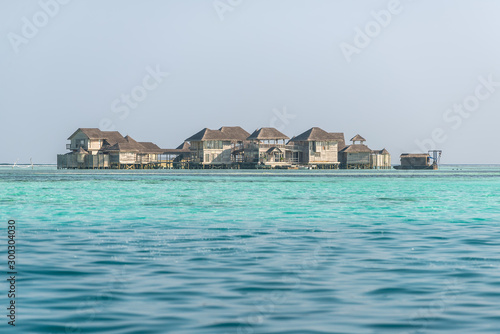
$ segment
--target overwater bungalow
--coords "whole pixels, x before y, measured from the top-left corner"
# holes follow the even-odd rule
[[[442,152],[441,150],[432,150],[427,153],[404,153],[400,155],[401,165],[393,167],[396,169],[413,169],[417,170],[420,169],[438,169],[439,162]]]
[[[358,134],[351,139],[352,144],[347,146],[341,150],[339,155],[340,157],[341,167],[345,169],[366,169],[370,168],[370,155],[372,154],[372,150],[367,146],[363,143],[367,140]]]
[[[282,166],[289,164],[289,161],[285,161],[286,155],[286,141],[290,139],[290,138],[275,128],[269,127],[265,127],[255,130],[247,139],[249,142],[245,150],[245,155],[248,161],[263,166],[267,166],[271,167]]]
[[[217,130],[213,130],[205,128],[185,140],[190,143],[191,159],[190,161],[193,168],[200,168],[211,167],[226,168],[237,162],[243,162],[245,144],[247,141],[246,139],[250,134],[239,126],[233,127],[222,127]]]
[[[144,169],[165,167],[167,160],[165,155],[165,151],[152,142],[137,142],[128,135],[124,137],[117,131],[102,131],[96,128],[79,128],[67,139],[71,142],[66,146],[70,152],[57,156],[57,167],[62,168],[85,169],[105,169],[109,168],[118,169]],[[177,155],[183,153],[182,150],[177,150]]]
[[[373,150],[363,143],[367,140],[358,134],[349,140],[353,143],[352,144],[342,149],[339,153],[341,168],[348,169],[391,169],[391,158],[389,153],[386,149],[378,150]]]
[[[430,167],[430,157],[428,154],[422,153],[404,153],[400,155],[401,167],[400,169],[424,169],[428,168],[429,165]]]
[[[191,144],[191,167],[196,168],[197,163],[199,168],[252,168],[267,167],[271,168],[286,167],[297,165],[310,165],[321,168],[337,168],[339,164],[338,157],[338,150],[339,144],[344,145],[344,133],[329,133],[317,127],[312,128],[292,139],[275,128],[266,127],[255,130],[251,135],[240,127],[222,127],[218,130],[213,130],[206,128],[185,140]]]
[[[174,149],[163,149],[151,142],[138,142],[128,135],[124,137],[117,131],[102,131],[96,128],[79,128],[68,139],[67,149],[71,151],[57,156],[57,168],[91,168],[136,169],[165,168],[312,168],[348,168],[390,168],[391,159],[388,150],[372,150],[364,144],[366,140],[360,135],[353,136],[351,145],[345,146],[344,134],[327,132],[317,126],[291,138],[276,129],[269,127],[260,128],[250,134],[239,126],[224,127],[214,130],[205,128],[185,140],[181,145]]]
[[[338,168],[340,163],[338,159],[338,148],[339,144],[344,142],[344,133],[329,133],[318,127],[314,127],[297,136],[292,138],[289,143],[293,144],[289,149],[291,161],[298,164],[319,168]]]
[[[389,152],[384,148],[385,149],[379,150],[373,150],[371,156],[370,164],[372,169],[390,169],[392,168],[391,163],[391,157]]]

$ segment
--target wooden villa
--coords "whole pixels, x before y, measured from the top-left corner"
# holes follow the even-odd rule
[[[71,142],[66,147],[71,152],[57,156],[57,168],[82,169],[147,169],[168,167],[168,156],[190,154],[190,151],[185,149],[167,150],[162,149],[155,144],[150,142],[137,142],[128,135],[124,137],[117,131],[102,131],[96,128],[79,128],[67,139]]]
[[[428,168],[429,165],[430,167],[430,157],[428,154],[422,153],[403,153],[400,157],[401,165],[401,169],[423,169]]]
[[[372,152],[370,164],[371,164],[371,168],[376,169],[390,169],[392,168],[391,161],[391,157],[389,152],[384,148],[385,149],[379,150],[373,150]]]
[[[292,138],[290,141],[293,145],[290,150],[292,162],[308,166],[314,166],[317,168],[338,168],[340,163],[338,159],[338,145],[344,141],[344,133],[329,133],[318,127],[314,127],[297,136]]]
[[[430,150],[427,154],[423,153],[403,153],[400,157],[401,165],[395,166],[394,169],[404,169],[408,170],[413,169],[413,170],[424,169],[429,169],[436,170],[439,168],[439,164],[442,152],[441,150]]]
[[[344,133],[330,133],[318,127],[313,127],[291,139],[277,129],[269,127],[260,128],[250,134],[239,126],[225,126],[215,130],[205,128],[185,140],[181,145],[174,149],[163,149],[151,142],[139,142],[128,136],[123,137],[118,131],[102,131],[96,128],[79,128],[68,139],[67,149],[71,151],[57,156],[57,168],[100,169],[119,169],[196,168],[283,168],[334,169],[343,168],[348,169],[391,168],[391,157],[387,150],[372,150],[364,144],[366,140],[360,135],[353,136],[351,145],[345,146]]]
[[[249,133],[237,125],[236,127],[222,127],[217,130],[213,130],[205,128],[185,140],[190,143],[191,158],[190,162],[192,167],[204,168],[207,166],[221,168],[228,168],[234,163],[243,162],[244,151],[246,139],[249,135]]]
[[[247,139],[249,142],[245,150],[246,161],[254,163],[259,165],[272,167],[283,166],[290,163],[285,160],[286,156],[286,141],[290,138],[275,128],[266,127],[255,130]]]
[[[345,147],[340,151],[339,155],[340,157],[341,167],[345,169],[366,169],[370,168],[370,157],[372,150],[367,146],[363,143],[367,140],[358,134],[351,139],[352,144]]]
[[[222,127],[218,130],[213,130],[206,128],[185,140],[190,143],[191,155],[191,168],[287,168],[300,165],[318,168],[338,168],[339,164],[338,155],[339,145],[344,146],[344,133],[329,133],[317,127],[312,128],[292,139],[275,128],[268,127],[257,129],[251,135],[240,127]]]
[[[363,143],[367,140],[358,134],[349,140],[353,143],[352,144],[343,148],[339,153],[341,168],[346,169],[391,169],[391,158],[389,153],[386,149],[378,150],[371,150],[368,146]]]

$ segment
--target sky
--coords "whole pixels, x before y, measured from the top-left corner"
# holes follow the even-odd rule
[[[261,127],[276,127],[291,138],[316,125],[329,132],[344,132],[347,140],[359,133],[371,149],[387,148],[396,164],[401,153],[426,151],[433,148],[443,150],[442,163],[500,163],[497,134],[500,121],[500,1],[492,0],[192,0],[51,0],[29,1],[0,0],[0,162],[55,163],[57,154],[66,153],[67,138],[79,127],[99,127],[103,130],[116,130],[139,141],[151,141],[163,148],[174,148],[200,129],[239,125],[249,132]]]

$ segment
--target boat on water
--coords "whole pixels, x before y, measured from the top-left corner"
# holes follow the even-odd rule
[[[16,168],[29,168],[34,169],[34,164],[33,166],[32,158],[30,158],[30,165],[25,166],[21,166],[17,165],[17,164],[19,160],[18,158],[12,167],[13,169]]]

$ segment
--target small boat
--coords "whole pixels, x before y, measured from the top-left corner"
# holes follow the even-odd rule
[[[33,166],[32,158],[30,158],[30,165],[28,166],[18,166],[17,163],[19,160],[18,158],[12,167],[13,169],[16,168],[29,168],[34,169],[34,164]]]

